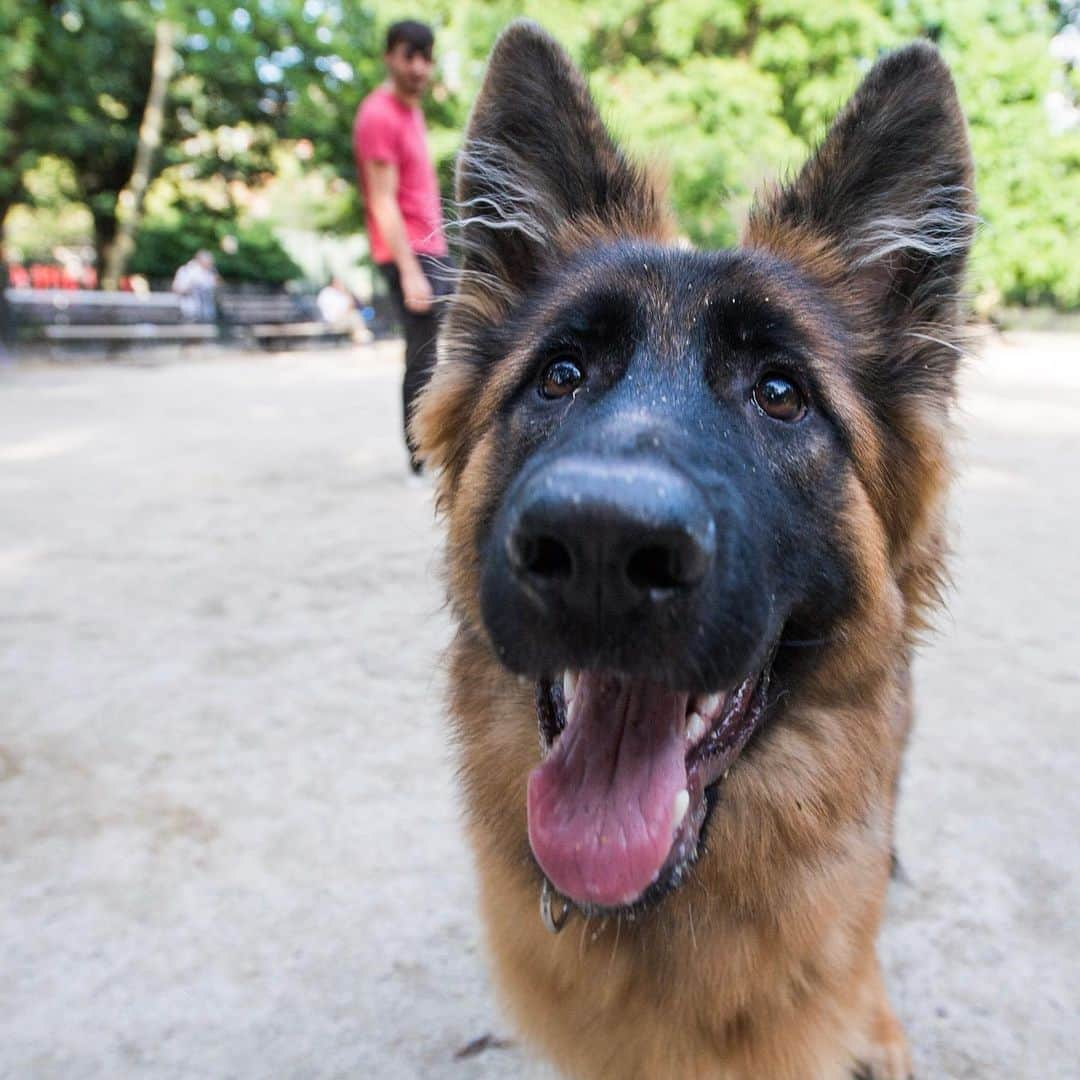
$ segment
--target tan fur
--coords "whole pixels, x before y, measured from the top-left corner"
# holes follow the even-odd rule
[[[863,537],[860,559],[865,601],[843,627],[843,642],[784,725],[763,733],[769,745],[738,761],[723,789],[722,802],[710,825],[709,848],[681,889],[640,920],[575,918],[558,938],[545,931],[538,916],[539,877],[528,852],[523,794],[529,772],[539,763],[532,690],[498,667],[483,639],[462,631],[452,649],[452,703],[470,812],[470,837],[478,859],[484,917],[500,989],[522,1031],[572,1076],[611,1080],[683,1078],[848,1078],[854,1060],[875,1063],[875,1078],[903,1077],[892,1065],[906,1060],[903,1038],[884,993],[874,949],[889,869],[893,797],[903,736],[895,719],[906,711],[905,603],[887,556],[887,539],[857,479],[850,478],[851,534]],[[451,544],[470,495],[463,490],[451,519]],[[454,589],[475,590],[464,571]]]

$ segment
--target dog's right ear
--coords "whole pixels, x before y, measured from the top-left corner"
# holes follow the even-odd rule
[[[489,287],[497,284],[511,297],[526,288],[549,258],[606,235],[637,236],[654,240],[668,239],[669,221],[656,188],[644,171],[629,162],[606,131],[584,80],[560,46],[536,24],[519,20],[502,33],[494,46],[480,93],[473,110],[458,163],[456,193],[461,215],[460,227],[464,259],[463,290],[469,289],[469,270],[481,273]]]
[[[409,427],[426,463],[442,469],[439,500],[447,506],[457,483],[455,479],[484,426],[473,408],[490,362],[501,350],[483,344],[548,265],[593,242],[634,237],[661,243],[670,240],[674,229],[655,181],[625,157],[604,127],[584,80],[560,46],[536,24],[519,20],[503,32],[494,46],[458,161],[456,187],[460,217],[457,227],[462,264],[457,287],[440,330],[438,362]]]

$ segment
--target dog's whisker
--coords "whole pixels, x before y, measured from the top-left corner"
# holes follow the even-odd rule
[[[915,331],[907,331],[906,337],[927,341],[951,350],[961,357],[968,355],[968,352],[961,346],[953,342],[947,341],[929,334]]]
[[[585,943],[592,917],[589,913],[585,913],[582,922],[581,932],[579,936],[578,955],[579,963],[583,960],[585,948]]]
[[[610,981],[612,971],[616,956],[618,951],[622,928],[623,920],[621,914],[616,914],[616,932],[608,964],[607,975],[608,980]]]

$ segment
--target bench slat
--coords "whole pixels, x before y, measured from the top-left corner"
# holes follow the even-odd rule
[[[184,340],[209,340],[218,337],[217,327],[212,324],[176,324],[172,325],[141,323],[135,324],[92,325],[55,325],[42,327],[45,339],[72,341],[85,340],[89,341]]]
[[[329,336],[348,335],[352,332],[347,328],[326,323],[316,322],[304,322],[300,323],[272,323],[251,325],[246,328],[254,338],[318,336],[323,337]]]
[[[5,291],[19,323],[32,328],[46,341],[67,344],[212,341],[220,336],[270,347],[277,341],[345,341],[352,337],[352,327],[324,323],[312,318],[313,310],[309,300],[286,293],[218,293],[218,306],[223,320],[218,324],[193,324],[182,321],[179,297],[169,292],[138,294],[59,290],[9,289]]]

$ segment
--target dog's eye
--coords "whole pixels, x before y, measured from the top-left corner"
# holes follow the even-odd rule
[[[571,359],[564,356],[556,358],[547,365],[540,378],[539,389],[541,396],[548,399],[557,399],[571,393],[583,383],[585,377],[577,364]]]
[[[802,393],[792,380],[780,373],[772,372],[762,376],[754,387],[753,398],[759,409],[771,418],[786,422],[792,422],[800,419],[806,413],[806,404]]]

